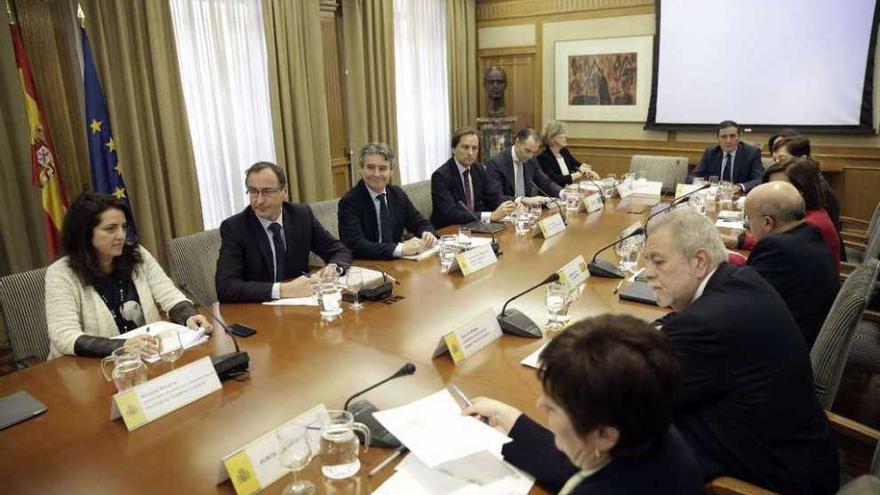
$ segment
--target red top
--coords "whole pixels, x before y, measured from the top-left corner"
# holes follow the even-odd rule
[[[826,210],[822,208],[807,210],[805,216],[804,221],[812,225],[818,229],[824,241],[828,246],[832,254],[836,271],[839,276],[840,272],[840,239],[836,229]],[[747,231],[743,239],[741,249],[750,250],[755,246],[756,242],[752,234]]]

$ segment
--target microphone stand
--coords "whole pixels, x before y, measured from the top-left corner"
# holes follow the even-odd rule
[[[506,333],[522,337],[537,338],[543,337],[541,329],[527,316],[518,310],[514,309],[507,310],[507,307],[512,301],[529,292],[543,285],[559,280],[559,275],[555,272],[537,284],[508,299],[503,306],[501,313],[497,315],[497,319],[502,330]]]
[[[485,226],[487,231],[490,235],[492,239],[491,244],[492,249],[496,256],[500,256],[503,253],[493,231],[492,230],[490,225],[488,225],[484,222],[478,217],[468,208],[466,206],[463,201],[457,201],[457,205],[467,211],[470,216],[478,223]]]
[[[371,444],[381,448],[398,448],[402,445],[399,440],[386,429],[374,418],[373,413],[379,409],[368,400],[362,399],[352,403],[352,400],[361,395],[376,388],[381,385],[393,379],[414,374],[416,370],[414,363],[407,363],[391,376],[364,389],[354,394],[347,399],[344,404],[343,409],[352,413],[355,422],[363,423],[370,430],[371,438]]]
[[[211,356],[212,363],[221,381],[236,377],[246,372],[249,366],[249,356],[247,352],[241,352],[237,340],[228,327],[217,314],[216,314],[206,305],[195,297],[191,292],[186,284],[181,284],[180,288],[187,296],[206,311],[221,327],[224,331],[232,340],[234,345],[235,351],[217,356]]]

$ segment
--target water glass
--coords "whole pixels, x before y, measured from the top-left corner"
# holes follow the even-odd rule
[[[277,452],[279,464],[292,472],[294,481],[283,490],[283,495],[314,495],[316,486],[308,480],[299,480],[298,473],[307,466],[313,457],[311,446],[309,440],[307,428],[303,425],[296,423],[287,423],[276,430],[276,437],[278,441],[278,447]]]
[[[702,177],[695,177],[693,180],[693,185],[698,186],[700,186],[706,183],[706,178]]]
[[[341,300],[342,300],[340,287],[336,283],[326,282],[313,284],[313,293],[317,299],[319,306],[321,316],[323,321],[332,321],[342,313]]]
[[[706,200],[702,193],[695,193],[688,198],[688,204],[696,211],[702,215],[706,215],[707,208],[706,204]]]
[[[604,188],[603,189],[603,193],[606,198],[610,198],[613,196],[616,185],[616,174],[608,174],[605,180]]]
[[[542,213],[542,206],[538,204],[534,204],[536,205],[530,205],[528,210],[534,222],[536,222],[541,217]]]
[[[184,349],[180,337],[179,329],[173,328],[165,331],[157,335],[159,342],[159,356],[162,361],[169,362],[172,370],[174,369],[174,362],[182,356]]]
[[[642,246],[642,242],[640,237],[633,237],[622,242],[618,251],[619,261],[619,268],[625,272],[633,273],[638,263],[639,256]]]
[[[561,330],[570,319],[569,313],[569,309],[573,300],[571,290],[566,284],[555,282],[548,285],[545,301],[548,315],[548,322],[546,328],[549,331],[556,331]]]
[[[444,235],[440,238],[438,253],[441,265],[441,273],[449,273],[453,265],[455,256],[458,254],[460,249],[457,243],[458,235]]]
[[[458,234],[457,241],[458,245],[466,249],[470,247],[472,243],[472,231],[470,227],[464,226],[459,226],[458,230]]]
[[[717,176],[709,176],[709,182],[712,186],[716,186],[717,185],[719,181],[719,177]]]
[[[364,306],[359,299],[359,292],[363,287],[363,273],[361,269],[356,267],[350,267],[346,277],[346,283],[348,290],[352,293],[354,300],[350,307],[350,309],[357,311],[363,309]]]
[[[532,226],[534,221],[532,216],[530,212],[526,211],[518,211],[514,213],[515,234],[518,235],[526,235],[530,230]]]
[[[579,211],[581,203],[581,195],[576,185],[570,185],[565,188],[563,196],[565,200],[566,207],[567,213],[575,213]]]
[[[648,180],[647,175],[647,170],[639,170],[637,174],[638,174],[638,181],[641,182],[645,182]]]

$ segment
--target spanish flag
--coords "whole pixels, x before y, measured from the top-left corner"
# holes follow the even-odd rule
[[[64,191],[54,147],[37,94],[36,88],[23,46],[20,31],[16,24],[10,24],[13,46],[22,86],[26,111],[29,123],[31,143],[30,147],[33,185],[41,188],[44,223],[49,261],[53,261],[61,254],[60,232],[67,205],[67,201]]]

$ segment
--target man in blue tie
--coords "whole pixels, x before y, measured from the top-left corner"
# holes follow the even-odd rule
[[[738,124],[730,120],[725,120],[719,124],[717,132],[719,144],[706,148],[702,156],[700,163],[693,171],[693,177],[718,177],[720,181],[725,181],[737,184],[745,193],[760,183],[764,170],[761,160],[761,153],[758,148],[740,141]]]
[[[318,279],[302,275],[308,270],[309,252],[314,252],[328,264],[318,275],[328,274],[338,266],[344,268],[351,264],[352,254],[343,243],[333,237],[320,223],[306,204],[289,203],[286,175],[280,167],[270,162],[257,162],[246,171],[246,191],[250,204],[241,212],[223,221],[220,227],[221,243],[215,281],[219,302],[258,302],[287,297],[302,297],[311,295],[311,287]]]

